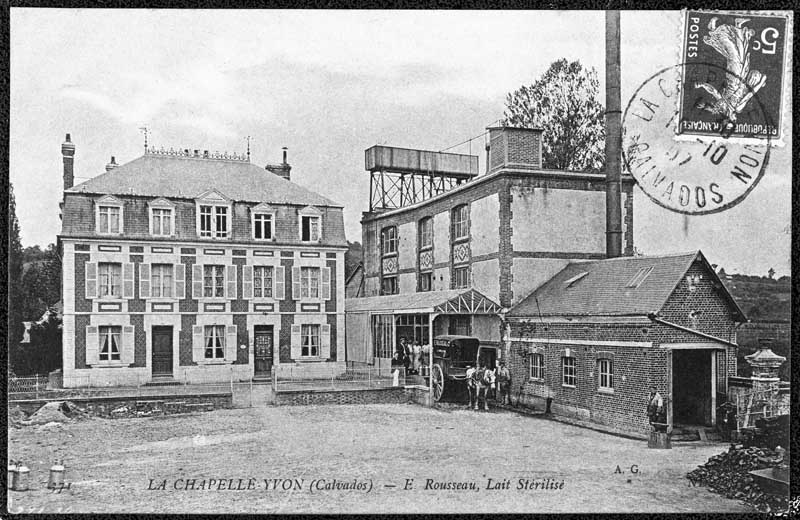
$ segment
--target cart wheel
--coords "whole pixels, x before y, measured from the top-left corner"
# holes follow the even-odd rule
[[[441,398],[443,394],[444,390],[444,378],[443,373],[441,368],[439,364],[434,364],[431,371],[432,384],[433,396],[434,401],[438,402]]]

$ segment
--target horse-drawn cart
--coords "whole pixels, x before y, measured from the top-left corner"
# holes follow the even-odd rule
[[[494,369],[496,357],[496,347],[480,346],[480,341],[475,337],[452,335],[436,336],[433,341],[433,363],[430,373],[434,401],[439,401],[446,392],[452,389],[465,387],[466,381],[466,371],[469,366],[477,366],[481,361],[489,368]]]

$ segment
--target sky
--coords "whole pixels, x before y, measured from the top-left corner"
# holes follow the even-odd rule
[[[102,173],[112,154],[119,165],[143,155],[142,126],[149,128],[151,146],[245,152],[247,135],[251,136],[252,162],[260,165],[281,162],[281,147],[287,146],[293,181],[343,204],[347,239],[361,241],[360,218],[368,203],[369,175],[364,169],[364,149],[377,144],[438,151],[481,134],[503,116],[505,94],[534,81],[557,59],[577,60],[598,70],[602,90],[604,82],[604,12],[594,11],[317,11],[32,9],[11,8],[10,180],[14,186],[23,246],[53,243],[60,229],[58,205],[62,195],[61,143],[69,132],[76,147],[75,166],[76,184]],[[648,255],[701,249],[712,264],[723,265],[728,273],[763,274],[773,267],[778,276],[790,273],[791,137],[788,133],[786,146],[772,150],[769,168],[758,185],[741,204],[715,215],[686,217],[655,205],[637,188],[634,201],[634,238],[637,249]],[[680,13],[651,11],[621,13],[622,99],[623,107],[639,85],[658,70],[678,63],[680,52]],[[479,155],[483,172],[483,137],[449,151]],[[791,131],[790,111],[783,127]]]

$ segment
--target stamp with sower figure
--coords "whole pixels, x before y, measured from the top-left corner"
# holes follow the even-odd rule
[[[683,63],[683,83],[686,87],[680,100],[680,114],[676,134],[690,136],[716,136],[721,134],[731,138],[768,138],[775,143],[782,139],[782,118],[786,64],[788,20],[787,16],[694,11],[687,11],[684,20]],[[763,113],[752,100],[757,95],[763,102]]]
[[[692,215],[717,213],[738,204],[754,189],[767,170],[771,146],[783,137],[781,122],[785,89],[787,35],[791,29],[791,15],[773,15],[686,11],[682,47],[682,63],[661,70],[646,80],[636,91],[625,109],[623,120],[623,155],[626,169],[633,175],[639,186],[652,201],[672,211]]]

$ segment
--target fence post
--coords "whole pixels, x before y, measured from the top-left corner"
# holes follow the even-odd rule
[[[38,374],[36,374],[35,377],[35,392],[36,398],[38,401],[39,397],[39,383]]]
[[[371,388],[371,370],[368,366],[367,368],[368,376],[368,388]]]

